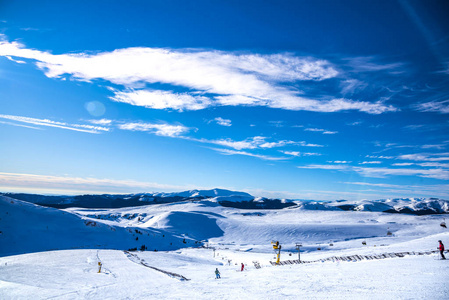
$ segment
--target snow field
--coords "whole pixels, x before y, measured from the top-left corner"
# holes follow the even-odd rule
[[[301,243],[301,259],[311,261],[336,256],[361,255],[375,255],[394,252],[412,252],[436,250],[440,238],[449,247],[449,231],[439,225],[444,216],[438,215],[419,216],[376,212],[306,210],[299,208],[276,210],[245,210],[223,207],[212,201],[185,202],[115,209],[88,209],[74,208],[63,210],[48,208],[0,196],[0,299],[184,299],[361,299],[446,299],[449,292],[444,280],[449,270],[449,261],[437,260],[437,254],[352,262],[321,262],[301,265],[271,266],[270,261],[276,260],[271,242],[278,240],[282,246],[281,260],[294,260],[298,258],[295,243]],[[122,251],[145,243],[150,251],[132,252],[138,259],[131,259]],[[165,271],[179,274],[191,280],[183,281],[143,265],[142,260],[146,265]],[[191,248],[200,245],[193,242],[202,239],[209,248]],[[223,278],[216,281],[214,271],[218,267]],[[99,260],[102,264],[102,273],[97,273]],[[259,262],[262,268],[256,269],[252,261]],[[245,263],[245,272],[240,272],[240,263]]]
[[[147,263],[158,268],[176,272],[190,279],[189,281],[181,281],[154,270],[130,261],[122,251],[110,250],[70,250],[28,254],[0,258],[0,299],[29,299],[30,295],[35,299],[47,299],[53,297],[59,299],[128,299],[144,298],[191,299],[277,299],[283,298],[330,299],[445,299],[449,292],[449,288],[444,279],[449,269],[449,261],[435,260],[433,256],[409,257],[371,261],[331,263],[332,262],[284,266],[263,266],[260,270],[250,266],[243,272],[238,271],[241,265],[223,265],[219,257],[213,258],[213,252],[209,249],[188,249],[175,252],[137,252],[136,254]],[[222,278],[216,281],[214,273],[216,266],[220,270]],[[98,257],[103,262],[103,272],[98,274]]]

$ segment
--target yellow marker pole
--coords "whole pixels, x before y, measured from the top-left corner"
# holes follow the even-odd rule
[[[98,273],[101,273],[101,270],[102,264],[103,263],[99,262],[98,263],[99,268]]]

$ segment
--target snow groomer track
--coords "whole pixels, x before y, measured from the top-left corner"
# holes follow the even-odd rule
[[[329,261],[334,262],[341,262],[339,261],[348,262],[355,262],[365,260],[376,260],[390,258],[401,258],[406,256],[419,255],[429,255],[439,253],[439,251],[435,251],[417,252],[410,252],[388,253],[376,255],[362,255],[340,256],[333,256],[328,258],[315,260],[311,261],[300,260],[291,260],[281,261],[277,264],[274,262],[270,261],[271,265],[283,265],[301,264],[305,264],[323,262]],[[445,253],[449,253],[449,250],[446,250]]]

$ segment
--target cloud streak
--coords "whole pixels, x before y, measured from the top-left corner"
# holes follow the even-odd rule
[[[339,73],[330,61],[308,57],[299,57],[289,53],[279,54],[250,54],[219,51],[166,49],[142,47],[119,49],[111,52],[66,54],[55,55],[48,52],[30,49],[19,43],[2,40],[0,44],[0,56],[33,60],[38,68],[44,71],[45,75],[50,78],[62,78],[67,74],[74,80],[91,82],[100,79],[123,87],[123,90],[112,89],[111,100],[154,109],[171,109],[180,111],[204,109],[211,106],[263,106],[288,110],[301,110],[319,112],[334,112],[352,110],[373,114],[397,111],[395,107],[385,104],[381,101],[372,102],[356,101],[349,99],[328,97],[324,100],[319,100],[299,94],[296,88],[287,85],[307,81],[318,82],[337,77]],[[151,85],[160,83],[172,86],[165,90],[151,89]],[[190,91],[179,93],[173,91],[180,88]]]
[[[298,168],[305,169],[311,169],[334,170],[350,172],[355,172],[365,177],[384,178],[388,176],[416,176],[426,178],[431,178],[445,180],[449,180],[449,170],[442,168],[427,169],[407,168],[391,168],[357,167],[349,165],[315,164],[310,164],[312,165],[298,166]]]
[[[20,116],[8,115],[4,115],[0,114],[0,119],[4,119],[16,122],[20,124],[8,122],[9,125],[20,126],[35,129],[42,129],[38,127],[28,126],[23,125],[20,123],[31,124],[37,126],[52,127],[69,130],[88,133],[95,133],[106,132],[110,130],[110,128],[101,126],[97,126],[78,124],[69,124],[64,122],[60,122],[54,121],[47,119],[40,119]]]
[[[238,151],[229,149],[213,148],[209,148],[215,151],[224,155],[239,155],[248,156],[270,161],[280,161],[290,159],[287,157],[278,157],[265,155],[257,154],[252,153],[244,151]]]
[[[423,103],[421,103],[415,106],[416,110],[420,111],[421,112],[436,112],[442,114],[449,114],[449,100],[444,100],[446,101],[434,101]]]
[[[328,134],[330,135],[339,133],[336,131],[331,131],[323,129],[315,128],[305,128],[304,131],[315,132],[321,132],[323,134]]]
[[[119,124],[118,127],[119,129],[133,131],[140,131],[154,133],[155,135],[169,137],[179,137],[186,133],[191,129],[182,125],[159,124],[151,123],[146,123],[140,122],[138,123],[131,123]]]

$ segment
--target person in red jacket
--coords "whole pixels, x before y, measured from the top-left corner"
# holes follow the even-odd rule
[[[444,250],[444,246],[441,240],[437,241],[439,242],[439,246],[438,249],[440,252],[442,259],[446,259],[443,252],[444,252],[445,248]]]
[[[241,271],[245,270],[244,269],[244,265],[245,264],[241,263]]]

